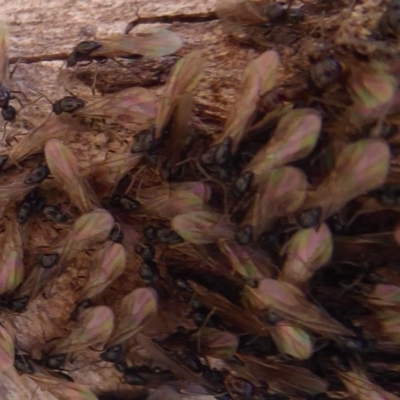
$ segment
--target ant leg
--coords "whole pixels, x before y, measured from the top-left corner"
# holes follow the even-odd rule
[[[142,172],[145,167],[146,166],[141,166],[136,173],[132,176],[131,181],[128,186],[128,188],[124,191],[125,195],[127,195],[130,191],[131,190],[136,179],[138,175]]]
[[[11,96],[10,99],[11,100],[15,100],[19,103],[20,109],[21,111],[24,107],[24,106],[21,102],[19,98],[15,96]]]
[[[86,63],[82,63],[79,65],[84,67],[89,65],[92,64],[93,61],[89,61]]]
[[[28,97],[22,92],[21,91],[17,91],[11,90],[10,93],[14,93],[19,94],[23,96],[25,101],[29,101]],[[11,99],[17,99],[17,97],[15,96],[11,96]]]
[[[68,92],[72,97],[77,97],[75,94],[68,89],[64,87],[64,90]]]
[[[129,22],[124,30],[124,35],[128,35],[133,28],[140,24],[140,18],[141,20],[139,13],[139,7],[136,1],[135,2],[135,15],[136,19],[133,21]]]
[[[95,69],[93,82],[91,88],[92,94],[95,95],[95,88],[98,72],[98,63],[96,63]]]
[[[11,79],[14,74],[21,59],[21,57],[20,57],[15,64],[15,65],[12,71],[11,71],[9,76],[10,78]]]
[[[119,61],[114,58],[111,58],[111,60],[118,64],[120,66],[126,69],[129,69],[130,71],[130,68],[122,63],[122,62]]]
[[[139,25],[139,21],[138,20],[134,20],[134,21],[129,22],[124,30],[123,34],[126,35],[128,35],[132,29],[138,25]]]
[[[6,127],[9,121],[6,121],[4,125],[3,132],[3,137],[2,135],[1,143],[3,143],[5,141],[7,145],[11,146],[9,142],[8,143],[8,138],[6,134]]]

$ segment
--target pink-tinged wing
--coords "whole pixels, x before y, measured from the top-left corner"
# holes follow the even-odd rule
[[[46,269],[36,266],[32,269],[28,275],[23,281],[20,287],[18,287],[13,297],[17,299],[27,296],[29,297],[29,301],[31,301],[41,294],[45,289],[52,281],[60,276],[64,270],[64,264],[57,264],[51,268]]]
[[[38,384],[42,391],[47,391],[60,400],[97,400],[97,396],[86,386],[81,384],[64,380],[51,375],[47,375],[43,373],[36,374],[30,375],[30,378]]]
[[[399,246],[400,244],[400,223],[398,223],[395,228],[393,232],[393,237],[395,241]]]
[[[275,389],[282,391],[286,394],[299,395],[299,392],[303,394],[306,393],[313,395],[326,392],[328,389],[328,383],[324,380],[315,375],[309,369],[276,363],[269,363],[250,355],[238,354],[237,357],[245,363],[253,374],[257,378],[267,382]]]
[[[13,182],[9,184],[3,185],[0,188],[0,216],[10,204],[15,204],[19,200],[20,200],[27,194],[31,191],[34,186],[30,185],[27,185],[20,181],[16,181],[18,182]]]
[[[156,115],[156,95],[151,91],[141,87],[132,87],[116,93],[103,96],[88,100],[83,108],[75,112],[74,115],[79,115],[102,119],[110,119],[114,121],[129,130],[137,131],[149,128],[154,123],[154,119]]]
[[[364,139],[347,146],[341,153],[336,162],[334,169],[337,174],[344,174],[345,182],[351,183],[352,187],[356,187],[359,191],[365,192],[379,186],[384,182],[388,172],[390,155],[390,150],[388,144],[384,140],[376,139]]]
[[[242,332],[254,334],[258,336],[269,336],[269,327],[258,319],[253,313],[235,305],[217,293],[207,291],[199,285],[195,284],[194,282],[190,282],[190,285],[196,293],[196,298],[200,303],[220,316],[231,324],[237,329],[240,329]]]
[[[182,95],[176,107],[176,110],[173,117],[171,131],[165,146],[164,155],[167,159],[170,166],[170,170],[172,175],[176,172],[176,164],[180,161],[182,152],[187,141],[191,128],[189,124],[192,114],[194,106],[194,94],[189,92]]]
[[[229,222],[224,215],[206,211],[199,211],[178,215],[171,220],[171,227],[186,241],[193,244],[201,244],[214,243],[222,239],[227,239],[232,240],[234,237],[234,225]]]
[[[399,314],[396,310],[384,309],[375,313],[379,321],[379,334],[383,337],[387,339],[396,344],[400,344],[400,318]],[[374,327],[374,331],[377,329]]]
[[[400,287],[395,285],[387,284],[378,284],[374,286],[374,287],[372,292],[368,294],[367,298],[367,302],[372,305],[377,306],[390,307],[394,307],[399,306],[400,302]]]
[[[9,65],[8,56],[8,52],[10,40],[8,27],[6,23],[2,20],[0,20],[0,83],[8,80],[8,69]]]
[[[24,276],[23,247],[21,235],[17,221],[14,219],[6,224],[6,231],[1,260],[0,269],[0,295],[10,292],[18,287],[23,280]]]
[[[26,171],[15,178],[13,182],[0,186],[0,213],[4,211],[8,206],[15,203],[20,200],[34,188],[40,184],[28,184],[24,183],[25,179],[30,175],[30,171]]]
[[[83,215],[76,220],[71,231],[68,235],[60,249],[60,261],[66,262],[74,258],[77,253],[92,246],[96,243],[105,241],[108,237],[115,223],[114,219],[110,213],[103,209],[97,209],[89,213]]]
[[[274,86],[279,64],[279,56],[277,52],[271,50],[265,52],[255,59],[251,61],[244,72],[241,88],[239,90],[236,101],[231,110],[226,120],[222,135],[217,139],[216,144],[227,138],[232,139],[232,153],[236,152],[240,143],[253,121],[257,108],[258,102],[261,96],[270,90]]]
[[[98,400],[97,396],[86,386],[75,382],[68,382],[62,381],[62,385],[60,382],[51,386],[50,392],[59,399],[64,400]]]
[[[262,176],[269,170],[306,157],[314,148],[318,140],[322,123],[322,117],[316,110],[307,108],[292,110],[282,117],[271,139],[252,159],[245,169],[245,171],[250,171],[254,173],[257,184]]]
[[[53,115],[33,131],[25,135],[19,142],[12,146],[8,153],[9,157],[4,167],[8,167],[20,162],[32,155],[43,152],[46,142],[53,138],[63,140],[65,140],[73,128],[70,116],[65,116],[65,118],[61,119],[54,115]]]
[[[214,400],[217,398],[209,394],[203,387],[196,384],[190,381],[177,381],[175,382],[169,382],[169,385],[162,385],[151,391],[149,395],[146,400]]]
[[[133,154],[129,153],[115,154],[108,154],[106,160],[94,165],[86,172],[86,176],[88,176],[96,182],[96,184],[104,187],[106,191],[115,186],[125,175],[139,164],[143,157],[143,154]]]
[[[50,139],[45,146],[45,154],[46,162],[54,179],[59,185],[68,195],[71,201],[82,213],[86,213],[100,206],[100,202],[93,190],[88,183],[82,176],[80,172],[78,163],[73,153],[58,139]]]
[[[14,342],[12,337],[8,331],[0,324],[0,372],[4,372],[8,370],[13,367],[14,363],[15,353]]]
[[[299,230],[290,238],[289,242],[285,245],[284,250],[287,255],[279,278],[294,285],[301,286],[307,282],[319,268],[325,265],[331,258],[333,250],[333,241],[331,233],[327,225],[323,224],[316,228],[304,229]]]
[[[157,312],[157,308],[158,296],[154,290],[146,288],[138,288],[123,298],[117,317],[116,325],[113,333],[106,347],[110,347],[115,344],[121,343],[135,335],[142,329],[144,323]]]
[[[377,68],[368,69],[359,69],[350,75],[347,84],[347,88],[353,101],[352,105],[348,111],[350,120],[354,123],[364,124],[369,121],[384,117],[389,111],[398,90],[398,83],[396,78],[385,69]]]
[[[248,307],[260,310],[270,309],[276,311],[290,322],[321,334],[327,337],[333,337],[337,335],[354,336],[354,333],[332,318],[323,310],[319,308],[307,300],[304,295],[297,287],[285,282],[272,279],[262,279],[259,283],[257,288],[245,287],[242,296],[242,300]]]
[[[151,188],[145,188],[140,191],[140,199],[146,202],[158,197],[165,198],[175,196],[175,192],[179,197],[179,193],[190,193],[201,198],[205,201],[208,201],[211,195],[211,190],[209,186],[201,182],[193,181],[186,182],[172,183],[168,185],[164,185],[154,186]]]
[[[278,321],[271,330],[271,335],[273,340],[279,351],[300,360],[305,360],[311,357],[314,351],[314,345],[310,335],[300,328],[291,325],[284,321]]]
[[[99,40],[102,46],[90,53],[90,56],[102,55],[103,56],[118,56],[118,52],[156,58],[168,55],[177,52],[183,45],[183,40],[175,33],[165,29],[161,29],[153,32],[143,32],[132,35],[126,35],[116,36],[109,39]]]
[[[123,273],[126,267],[127,253],[123,245],[116,243],[109,243],[105,249],[101,249],[91,269],[86,283],[80,295],[81,300],[91,299],[100,294]]]
[[[198,331],[195,337],[198,336],[198,340],[199,346],[201,353],[212,357],[216,357],[224,359],[231,359],[235,354],[237,350],[239,343],[238,337],[226,331],[222,331],[214,328],[205,327]]]
[[[236,25],[246,25],[263,24],[267,22],[267,19],[262,16],[255,5],[251,1],[247,0],[217,0],[215,4],[215,11],[218,17],[223,20]]]
[[[258,280],[264,278],[271,278],[273,275],[274,268],[270,259],[266,255],[261,253],[246,246],[246,247],[238,245],[235,241],[224,241],[222,240],[217,243],[220,250],[228,258],[232,268],[236,273],[240,274],[243,278],[251,280]]]
[[[390,150],[388,145],[385,141],[378,139],[364,139],[353,143],[345,147],[338,157],[334,168],[328,177],[318,186],[314,192],[310,193],[304,204],[304,209],[318,207],[322,207],[322,219],[327,218],[337,212],[349,201],[358,196],[376,188],[384,184],[388,173],[390,161]]]
[[[171,358],[168,353],[161,348],[161,347],[148,337],[139,332],[136,339],[138,343],[144,348],[149,356],[157,362],[161,363],[166,367],[179,379],[183,379],[191,381],[199,384],[206,387],[213,387],[210,383],[200,376],[194,373],[189,369],[178,363]]]
[[[242,88],[240,91],[245,94],[249,87],[248,82],[252,82],[254,76],[257,76],[259,92],[259,97],[263,96],[266,93],[272,89],[275,84],[278,70],[280,63],[279,55],[276,51],[272,50],[268,50],[250,62],[246,69],[245,68],[242,84]],[[252,89],[249,90],[252,92]]]
[[[272,227],[273,222],[281,217],[289,215],[301,207],[306,196],[307,182],[306,177],[302,171],[293,167],[282,167],[270,171],[264,175],[263,183],[259,190],[254,197],[254,203],[246,215],[243,223],[253,227],[253,234],[255,238]]]
[[[372,383],[365,374],[360,371],[341,371],[336,373],[346,388],[351,397],[355,400],[399,400],[399,397],[385,391],[384,389],[377,385]]]
[[[64,338],[59,341],[51,350],[51,354],[55,355],[60,354],[65,354],[80,351],[90,346],[98,346],[104,344],[109,339],[114,327],[114,315],[112,310],[105,306],[98,306],[87,309],[82,312],[74,329]]]
[[[197,211],[201,211],[205,209],[206,203],[209,199],[211,195],[211,188],[207,185],[201,182],[187,182],[182,184],[158,187],[141,190],[139,200],[142,202],[145,210],[162,218],[169,219],[181,214],[185,214]]]
[[[156,129],[154,135],[157,140],[162,136],[163,132],[180,100],[182,95],[186,93],[192,92],[199,82],[205,66],[205,61],[199,52],[195,51],[186,55],[175,64],[171,71],[165,86],[164,91],[159,101],[155,125]]]

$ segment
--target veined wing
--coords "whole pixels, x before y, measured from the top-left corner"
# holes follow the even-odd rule
[[[118,36],[108,39],[100,40],[101,47],[91,52],[89,56],[118,56],[115,51],[118,51],[129,54],[136,54],[148,57],[153,57],[155,58],[174,53],[182,47],[183,43],[182,39],[175,33],[165,29],[161,29],[153,32],[144,32],[133,35],[124,35]]]
[[[139,87],[132,87],[116,93],[108,95],[86,102],[84,107],[74,112],[74,115],[80,115],[93,118],[106,119],[111,119],[128,129],[135,130],[140,130],[148,128],[153,122],[156,115],[156,98],[153,92],[147,89]]]
[[[237,25],[247,25],[262,24],[267,22],[267,19],[262,16],[255,5],[251,1],[247,0],[217,0],[215,6],[215,12],[219,18],[228,22],[233,23]]]
[[[0,83],[8,79],[8,72],[9,62],[7,57],[10,39],[9,36],[9,31],[7,26],[5,22],[0,20]]]

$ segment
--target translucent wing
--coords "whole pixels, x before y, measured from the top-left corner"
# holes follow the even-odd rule
[[[217,0],[215,6],[215,12],[219,18],[228,22],[233,23],[237,25],[245,25],[262,24],[267,22],[267,19],[263,17],[257,8],[256,5],[249,0]]]
[[[225,241],[221,240],[217,243],[219,248],[228,258],[233,270],[242,276],[242,277],[251,281],[255,279],[258,280],[264,277],[272,277],[274,269],[271,261],[263,252],[259,252],[247,246],[246,247],[238,245],[235,241]]]
[[[256,377],[269,383],[279,390],[281,390],[286,394],[298,395],[300,391],[302,394],[307,393],[313,395],[326,392],[328,388],[327,382],[312,373],[308,369],[304,368],[275,363],[267,362],[252,356],[242,354],[238,354],[237,357],[244,362]]]
[[[201,182],[184,182],[186,183],[173,184],[168,186],[164,185],[141,190],[138,198],[143,204],[144,209],[148,212],[159,217],[169,219],[174,217],[180,214],[184,214],[196,211],[201,211],[205,209],[206,203],[210,198],[211,194],[211,190],[209,186]]]
[[[9,35],[9,31],[6,23],[2,20],[0,20],[0,83],[7,81],[8,77],[8,69],[9,63],[7,55],[8,55],[9,44],[10,40]]]
[[[158,104],[157,114],[155,124],[155,131],[154,135],[155,139],[159,139],[162,135],[164,130],[170,119],[175,109],[179,103],[183,95],[192,91],[197,85],[200,79],[205,66],[205,61],[201,56],[200,52],[191,52],[177,62],[172,69],[166,83],[164,91]]]
[[[313,150],[318,140],[322,124],[322,119],[320,114],[314,109],[296,109],[290,111],[282,117],[272,136],[271,140],[263,147],[255,155],[245,168],[243,172],[252,172],[254,175],[253,182],[256,184],[262,180],[263,175],[271,169],[296,161],[305,157]]]
[[[226,120],[223,132],[214,144],[222,143],[227,137],[232,140],[231,152],[235,154],[244,135],[252,123],[257,109],[257,105],[260,97],[268,91],[274,86],[279,64],[279,56],[277,52],[271,50],[263,53],[258,57],[250,62],[244,72],[241,87],[238,92],[235,103],[232,108]]]
[[[56,139],[50,139],[45,146],[45,154],[47,166],[48,166],[54,179],[68,195],[72,203],[83,213],[91,211],[95,208],[99,207],[100,203],[96,195],[86,180],[80,173],[78,163],[73,153],[60,141]]]
[[[66,264],[74,258],[79,252],[89,248],[100,242],[104,242],[108,237],[115,224],[114,218],[105,210],[97,209],[92,212],[83,215],[76,220],[70,232],[58,242],[51,247],[46,249],[45,257],[49,254],[55,256],[53,265],[45,267],[38,265],[33,268],[28,276],[12,297],[16,299],[23,299],[32,300],[42,293],[47,285],[62,274]]]
[[[162,363],[166,367],[171,370],[171,371],[177,378],[191,381],[205,387],[209,387],[212,385],[200,376],[194,373],[190,370],[172,359],[165,350],[164,351],[161,347],[148,337],[141,333],[139,333],[136,339],[139,344],[146,350],[150,357],[157,361]]]
[[[73,112],[74,115],[80,115],[93,118],[106,119],[111,119],[125,128],[131,130],[142,130],[150,127],[153,122],[156,115],[156,98],[153,92],[147,89],[139,87],[132,87],[122,91],[86,101],[84,107]]]
[[[0,324],[0,372],[5,372],[12,368],[14,364],[15,353],[14,342],[12,337],[8,331]]]
[[[376,336],[380,337],[385,338],[393,343],[398,344],[400,343],[400,319],[399,314],[396,310],[386,309],[382,309],[375,312],[375,316],[376,316],[378,320],[378,324],[376,323],[376,319],[374,320],[375,324],[372,328],[372,330]]]
[[[255,240],[262,233],[270,229],[273,222],[282,217],[291,214],[301,207],[306,196],[307,182],[305,175],[301,170],[293,167],[284,167],[274,169],[265,174],[262,185],[259,190],[255,195],[253,204],[244,219],[243,224],[253,226],[253,235]]]
[[[230,302],[222,296],[216,293],[208,291],[193,282],[190,282],[190,286],[196,291],[196,297],[200,303],[222,317],[236,328],[245,333],[251,333],[260,336],[269,336],[269,327],[258,319],[255,315],[250,312],[243,313],[244,310]]]
[[[63,264],[58,264],[51,268],[47,269],[35,266],[30,272],[25,280],[23,281],[21,286],[13,294],[12,298],[14,302],[21,302],[21,308],[17,311],[24,311],[29,301],[31,301],[41,294],[45,290],[46,286],[59,276],[60,276],[63,271]]]
[[[198,285],[191,282],[190,284],[196,293],[196,299],[204,306],[208,308],[241,332],[258,336],[267,336],[270,334],[280,351],[291,356],[301,360],[309,358],[312,354],[313,350],[313,343],[311,338],[305,331],[282,320],[272,325],[268,325],[264,323],[255,315],[249,311],[244,312],[241,308],[231,303],[223,297],[216,293],[206,291]]]
[[[244,303],[253,308],[261,310],[269,309],[274,310],[290,322],[305,328],[319,333],[324,336],[335,338],[335,335],[354,336],[354,333],[328,315],[325,311],[308,301],[302,292],[296,287],[288,283],[272,279],[262,279],[256,289],[245,286],[242,297]]]
[[[400,303],[400,287],[396,285],[388,284],[377,284],[369,294],[368,292],[367,299],[368,303],[372,305],[387,307],[397,307]]]
[[[53,138],[58,139],[66,139],[68,133],[70,133],[73,126],[69,118],[62,119],[58,118],[53,114],[50,118],[32,132],[24,136],[19,142],[12,146],[8,153],[8,158],[5,164],[4,168],[14,165],[24,160],[30,156],[39,153],[43,151],[45,144],[48,140]]]
[[[115,243],[108,243],[105,248],[100,250],[95,258],[94,266],[91,270],[86,283],[82,290],[80,297],[81,301],[92,298],[99,295],[101,293],[125,271],[127,254],[125,249],[121,244]]]
[[[374,62],[363,68],[350,68],[350,75],[347,81],[346,87],[353,101],[352,105],[348,110],[349,119],[356,124],[365,124],[369,121],[380,119],[388,113],[394,101],[398,88],[398,82],[394,75],[390,74],[388,68],[384,63]]]
[[[232,240],[234,237],[234,225],[228,221],[224,215],[207,211],[198,211],[185,214],[180,214],[171,219],[171,227],[176,232],[185,240],[190,243],[197,244],[201,244],[214,243],[221,239],[228,239]]]
[[[87,176],[94,180],[97,186],[100,186],[105,189],[100,191],[107,193],[130,171],[141,162],[143,155],[141,154],[134,154],[130,153],[125,153],[107,154],[107,158],[104,161],[91,165],[90,169],[84,172],[86,176]]]
[[[118,53],[135,54],[155,58],[174,53],[183,46],[183,40],[175,33],[165,29],[161,29],[153,32],[145,32],[137,33],[134,35],[125,35],[117,36],[107,39],[100,40],[101,47],[90,52],[90,56],[98,56],[113,57],[122,55]]]
[[[108,237],[115,224],[114,218],[112,217],[110,213],[102,209],[97,209],[89,213],[83,215],[76,220],[71,231],[69,233],[63,242],[53,251],[57,251],[60,255],[60,262],[67,262],[73,259],[77,254],[79,252],[92,246],[97,243],[105,241]]]
[[[271,336],[279,351],[300,360],[304,360],[310,358],[314,351],[314,344],[310,335],[302,329],[294,326],[284,321],[278,321],[271,329]]]
[[[138,288],[123,298],[117,317],[115,328],[107,344],[107,348],[125,341],[138,333],[142,329],[143,325],[149,318],[151,316],[157,312],[157,308],[158,296],[154,290],[145,288]]]
[[[346,146],[337,159],[333,170],[317,188],[314,192],[310,192],[303,206],[304,210],[321,207],[321,219],[324,220],[338,211],[349,201],[356,197],[380,186],[384,183],[389,169],[390,157],[390,151],[388,145],[385,141],[377,139],[363,139]]]
[[[331,258],[333,251],[333,241],[331,233],[327,225],[323,224],[316,228],[301,229],[296,232],[285,246],[284,250],[287,256],[279,277],[280,279],[298,286],[302,286],[311,278],[315,271],[327,263]]]
[[[362,368],[358,366],[354,365],[349,370],[343,371],[336,371],[338,376],[346,388],[351,397],[357,400],[399,400],[399,397],[386,391],[379,386],[371,382],[366,374]]]
[[[0,295],[3,295],[16,289],[22,281],[24,276],[23,249],[23,245],[21,235],[17,221],[13,219],[6,223],[6,229],[1,260],[0,271]]]
[[[232,359],[236,352],[239,345],[238,337],[229,332],[222,331],[214,328],[204,327],[196,333],[194,337],[198,337],[198,341],[200,352],[209,356],[214,357],[225,359]]]
[[[49,354],[52,355],[66,354],[80,351],[90,346],[94,346],[104,344],[109,338],[112,332],[114,325],[114,315],[111,309],[105,306],[96,306],[83,311],[80,316],[73,330],[64,338],[58,341],[52,348]]]
[[[52,376],[41,373],[38,374],[29,375],[29,378],[39,385],[40,389],[43,391],[47,391],[60,400],[97,400],[97,396],[86,386],[75,382],[71,382]]]
[[[19,200],[20,200],[26,195],[33,189],[39,185],[39,183],[34,183],[32,184],[26,183],[26,179],[30,176],[30,172],[26,172],[18,176],[17,176],[13,182],[0,186],[0,212],[2,212],[11,204],[15,204]]]
[[[158,386],[155,390],[150,393],[146,400],[217,400],[218,397],[215,397],[207,394],[208,392],[202,387],[197,385],[190,381],[178,381],[176,382],[168,382],[168,385],[164,385]]]
[[[171,168],[171,174],[174,174],[176,170],[176,164],[180,161],[181,155],[188,137],[190,128],[189,125],[190,118],[194,107],[193,94],[191,93],[184,93],[180,99],[175,112],[172,123],[171,134],[169,135],[164,154],[166,157]]]

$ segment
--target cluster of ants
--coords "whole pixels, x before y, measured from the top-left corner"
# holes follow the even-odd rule
[[[397,59],[378,60],[337,49],[312,57],[303,83],[278,83],[280,56],[276,50],[264,51],[247,64],[235,101],[219,134],[213,135],[192,119],[195,91],[207,64],[198,50],[183,55],[172,68],[159,99],[149,88],[133,87],[87,100],[71,95],[52,103],[52,111],[42,124],[0,155],[0,168],[7,183],[0,185],[0,206],[3,230],[0,264],[0,374],[11,380],[29,379],[58,399],[176,399],[199,398],[244,400],[285,399],[327,399],[344,392],[354,399],[400,399],[400,339],[399,335],[400,279],[398,263],[400,244],[400,200],[398,156],[399,75]],[[70,330],[60,338],[52,340],[38,352],[24,349],[14,331],[8,328],[15,314],[23,313],[39,301],[52,301],[49,291],[77,266],[77,258],[85,259],[90,265],[69,316]],[[103,63],[109,59],[161,58],[179,51],[183,45],[181,37],[166,28],[152,31],[78,43],[65,62],[68,68],[83,62]],[[106,125],[123,127],[132,134],[119,150],[83,169],[69,143],[85,118],[105,120]],[[216,13],[227,25],[244,19],[243,26],[300,25],[306,18],[299,8],[272,3],[232,0],[217,0]],[[75,382],[68,372],[83,366],[114,366],[125,388],[131,385],[136,389],[95,394],[86,384]],[[7,84],[9,35],[5,22],[0,25],[0,104],[4,121],[13,123],[17,116]],[[377,27],[380,40],[397,41],[400,2],[391,0]]]

